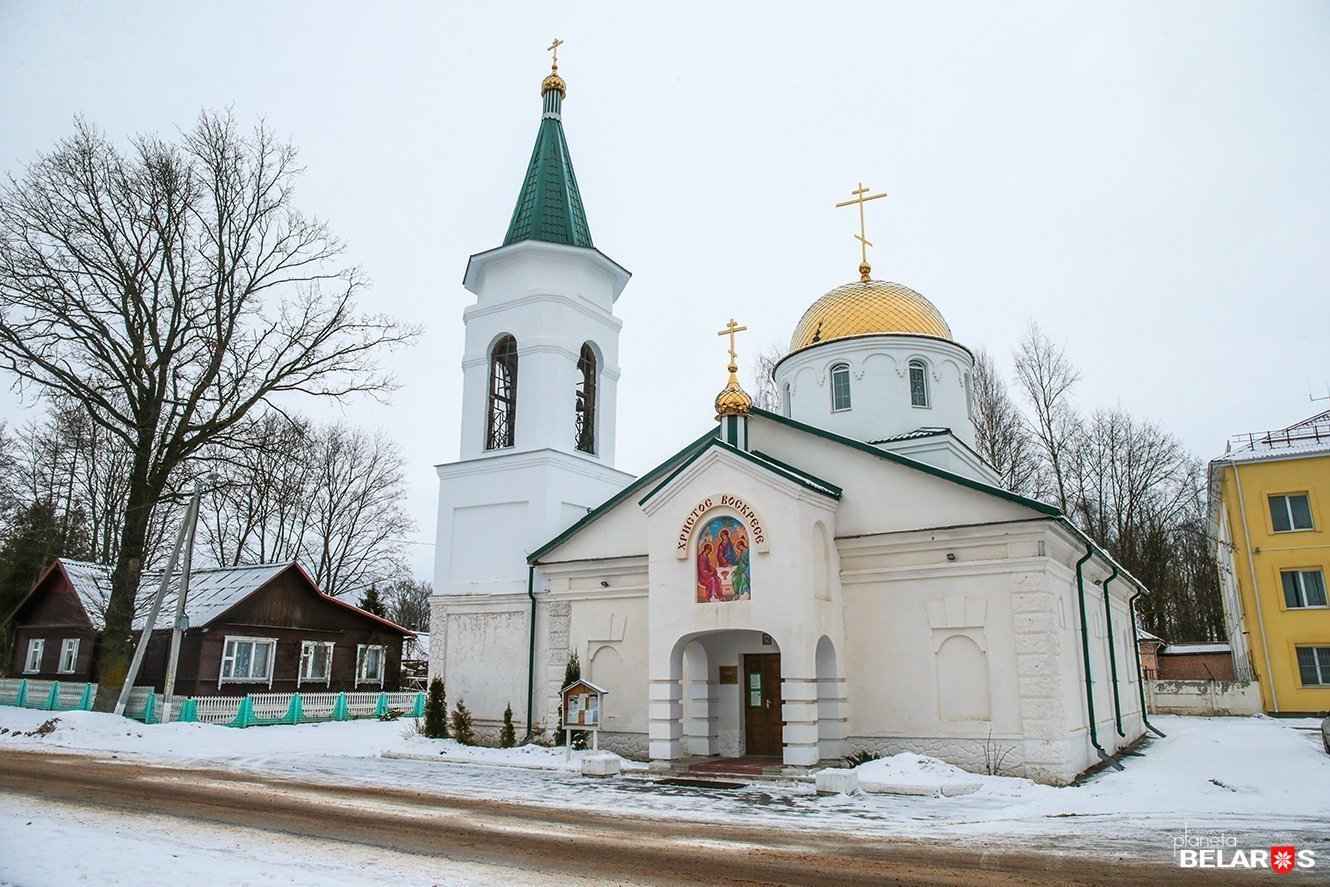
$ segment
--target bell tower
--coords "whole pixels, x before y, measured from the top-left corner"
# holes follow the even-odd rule
[[[541,84],[541,115],[536,141],[502,245],[471,256],[462,283],[477,299],[464,310],[463,403],[459,462],[438,466],[440,493],[435,575],[436,594],[526,592],[525,556],[633,480],[614,468],[619,321],[612,311],[631,274],[594,246],[562,124],[562,107],[568,85],[558,73],[556,39],[552,69]]]

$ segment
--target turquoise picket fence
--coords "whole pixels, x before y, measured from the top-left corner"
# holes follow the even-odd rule
[[[96,684],[81,682],[67,682],[24,679],[0,679],[0,704],[50,711],[92,710],[96,692]],[[126,716],[149,723],[155,723],[160,703],[157,694],[153,693],[151,687],[140,686],[133,689],[126,706]]]
[[[426,696],[420,692],[380,692],[252,694],[242,697],[199,697],[180,699],[173,721],[210,723],[240,728],[252,726],[313,723],[384,717],[394,712],[406,717],[423,718]],[[0,679],[0,704],[52,711],[91,710],[96,692],[96,684],[12,679]],[[148,687],[135,687],[126,706],[126,716],[151,724],[159,722],[162,699]]]

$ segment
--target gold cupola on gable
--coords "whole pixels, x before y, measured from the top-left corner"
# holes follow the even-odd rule
[[[735,346],[735,334],[746,330],[746,326],[740,326],[732,318],[724,330],[717,332],[721,336],[730,336],[729,354],[730,360],[728,367],[729,377],[726,387],[717,395],[714,403],[718,420],[728,416],[747,416],[751,411],[753,404],[751,396],[743,390],[737,376],[738,367]]]

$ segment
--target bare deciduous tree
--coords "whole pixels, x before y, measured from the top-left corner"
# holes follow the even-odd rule
[[[1070,512],[1072,490],[1068,477],[1068,464],[1078,440],[1079,422],[1071,397],[1071,391],[1081,375],[1066,355],[1064,346],[1055,342],[1031,320],[1015,354],[1015,367],[1019,385],[1034,414],[1033,431],[1039,443],[1050,485],[1058,506],[1065,512]]]
[[[432,593],[432,586],[428,583],[420,582],[410,578],[400,578],[383,584],[381,594],[387,608],[388,618],[397,624],[415,631],[429,631],[430,608],[429,599]]]
[[[357,592],[402,573],[401,552],[406,536],[415,526],[404,510],[404,463],[396,447],[381,434],[373,435],[341,425],[316,426],[302,420],[289,421],[273,414],[246,424],[242,435],[208,451],[222,478],[208,498],[210,506],[200,527],[203,543],[221,564],[301,561],[324,592],[333,596]]]
[[[102,649],[98,708],[109,708],[126,676],[132,615],[156,508],[193,455],[230,432],[249,412],[291,392],[337,398],[387,390],[391,381],[376,368],[378,350],[408,341],[415,333],[389,317],[357,315],[353,300],[363,283],[358,269],[340,262],[343,247],[322,221],[302,214],[293,205],[293,183],[299,171],[294,148],[280,143],[263,123],[244,136],[229,115],[204,113],[177,144],[141,135],[123,152],[92,126],[78,120],[75,133],[29,165],[22,179],[11,178],[0,198],[0,366],[40,398],[66,398],[80,405],[93,423],[121,442],[129,453],[124,503]]]
[[[1025,420],[1016,404],[1012,401],[1005,383],[995,368],[990,354],[982,348],[975,353],[974,378],[974,420],[977,450],[997,472],[1005,488],[1021,495],[1036,496],[1040,494],[1040,457]]]
[[[777,389],[773,373],[775,366],[786,354],[786,349],[782,343],[773,341],[751,361],[749,392],[755,407],[772,412],[780,412],[782,408],[781,394]]]

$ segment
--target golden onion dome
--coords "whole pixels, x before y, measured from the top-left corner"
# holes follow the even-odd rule
[[[557,67],[553,72],[546,77],[542,82],[541,89],[541,95],[543,96],[552,90],[557,90],[562,96],[566,98],[566,84],[562,77],[557,74]]]
[[[935,306],[924,296],[900,284],[875,279],[849,283],[832,289],[809,307],[797,325],[790,344],[791,353],[824,341],[867,335],[884,334],[921,335],[951,340],[951,332],[947,323]]]
[[[726,416],[737,415],[748,415],[751,411],[753,404],[752,398],[742,388],[737,377],[737,367],[734,363],[729,365],[729,379],[727,385],[717,396],[714,403],[718,420]]]

